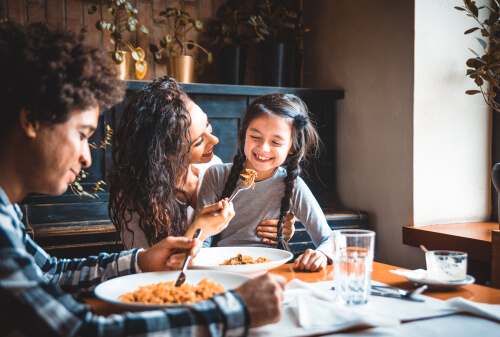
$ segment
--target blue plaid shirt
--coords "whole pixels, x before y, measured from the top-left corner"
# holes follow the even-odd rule
[[[22,214],[17,204],[12,205],[0,187],[0,336],[142,336],[146,335],[165,336],[242,336],[248,334],[249,318],[248,312],[237,292],[230,291],[206,301],[191,305],[134,313],[117,314],[106,317],[92,314],[88,306],[75,300],[82,295],[91,293],[97,284],[111,278],[138,272],[137,257],[138,250],[125,251],[119,254],[109,254],[103,253],[98,256],[81,259],[59,259],[51,257],[26,234],[22,220]]]

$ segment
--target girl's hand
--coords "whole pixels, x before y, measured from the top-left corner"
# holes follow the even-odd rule
[[[204,206],[195,218],[192,224],[184,235],[186,237],[192,237],[194,231],[198,228],[202,229],[202,233],[200,237],[200,241],[204,241],[208,237],[215,235],[219,233],[226,228],[230,221],[235,215],[233,204],[228,202],[227,198],[211,205]],[[218,211],[221,211],[217,217],[212,214]]]
[[[279,220],[274,220],[263,220],[257,228],[257,235],[262,237],[262,242],[272,245],[277,245],[277,225]],[[287,242],[293,237],[295,230],[294,224],[296,219],[293,213],[290,213],[285,216],[285,220],[283,226],[282,232],[285,242]]]
[[[325,254],[319,251],[308,249],[304,253],[295,260],[295,268],[301,270],[314,271],[320,271],[326,267],[327,263],[327,258]]]

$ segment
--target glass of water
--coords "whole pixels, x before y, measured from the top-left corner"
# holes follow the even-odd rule
[[[467,263],[467,253],[454,251],[443,251],[438,250],[434,251],[430,251],[426,252],[426,261],[428,276],[433,279],[436,279],[440,281],[460,281],[466,279]]]
[[[332,240],[334,244],[334,252],[333,256],[334,268],[334,282],[336,294],[339,301],[347,305],[354,305],[367,303],[371,288],[371,279],[372,267],[374,256],[375,236],[375,232],[367,230],[347,229],[345,230],[334,230],[332,233]]]

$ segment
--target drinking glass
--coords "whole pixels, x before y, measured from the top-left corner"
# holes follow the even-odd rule
[[[367,230],[348,229],[344,230],[334,230],[332,234],[332,238],[334,245],[334,255],[333,259],[334,267],[334,280],[335,290],[339,301],[347,305],[355,305],[367,303],[371,288],[371,276],[374,254],[375,236],[375,232]]]
[[[454,251],[441,251],[437,250],[435,251],[427,251],[425,255],[428,275],[431,279],[436,279],[440,281],[460,281],[466,279],[467,263],[467,253]]]

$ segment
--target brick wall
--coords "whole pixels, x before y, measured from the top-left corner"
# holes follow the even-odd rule
[[[88,41],[102,44],[111,51],[112,46],[109,40],[109,32],[99,32],[95,27],[96,21],[103,17],[111,18],[101,5],[99,10],[92,15],[88,15],[88,7],[93,4],[100,4],[95,0],[0,0],[0,17],[7,17],[22,24],[27,24],[35,22],[45,22],[54,26],[63,26],[75,31],[85,28],[88,32]],[[150,30],[149,36],[139,32],[132,33],[125,31],[124,37],[134,45],[142,47],[146,52],[146,60],[148,64],[148,71],[144,80],[149,80],[156,76],[166,76],[166,67],[164,63],[158,64],[154,63],[149,48],[150,43],[158,44],[161,38],[168,30],[167,25],[158,22],[165,18],[158,15],[168,7],[176,7],[187,12],[193,17],[199,18],[205,25],[209,18],[214,17],[217,9],[221,3],[225,3],[225,0],[128,0],[138,11],[137,19]],[[204,66],[204,73],[198,77],[198,82],[216,83],[215,64]],[[209,43],[206,34],[190,30],[186,39],[200,42],[203,46],[208,47]],[[247,79],[246,84],[256,84],[255,73],[250,60],[247,72]],[[200,54],[199,61],[206,63],[206,58]]]

